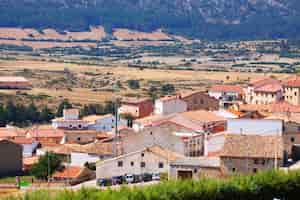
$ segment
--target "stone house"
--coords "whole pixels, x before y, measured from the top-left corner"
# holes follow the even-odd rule
[[[219,106],[219,101],[216,99],[210,96],[206,93],[204,92],[197,91],[193,92],[184,92],[180,93],[180,95],[183,101],[185,101],[187,105],[187,111],[202,110],[218,110]]]
[[[270,136],[248,135],[226,135],[225,142],[222,151],[219,156],[221,161],[220,165],[222,174],[226,175],[255,173],[260,171],[269,170],[276,168],[282,167],[283,163],[283,144],[282,137],[278,136]]]
[[[122,155],[115,158],[110,159],[99,162],[96,165],[96,178],[99,179],[106,178],[110,178],[116,176],[123,176],[126,174],[139,175],[147,173],[149,174],[156,173],[168,173],[169,167],[169,163],[174,160],[180,157],[180,155],[156,145],[157,146],[146,147],[141,150]]]
[[[128,130],[122,131],[121,135],[121,139],[122,149],[125,154],[139,150],[149,146],[158,145],[162,147],[186,156],[200,156],[203,152],[203,136],[201,127],[198,127],[193,124],[188,124],[184,125],[170,121],[163,121],[158,124],[143,129],[137,132],[132,130]]]
[[[191,179],[198,180],[201,178],[214,178],[219,177],[221,176],[220,163],[220,159],[217,157],[205,157],[193,158],[183,157],[185,158],[180,158],[174,161],[170,162],[170,178],[175,180],[182,179]]]

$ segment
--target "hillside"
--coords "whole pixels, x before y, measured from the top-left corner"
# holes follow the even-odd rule
[[[134,30],[150,32],[159,29],[176,34],[207,39],[266,39],[287,37],[288,38],[293,38],[297,37],[297,33],[300,29],[300,3],[296,0],[0,0],[0,27],[17,27],[41,29],[52,28],[62,31],[66,30],[73,31],[81,31],[86,30],[91,26],[103,25],[108,33],[115,28],[126,28]]]

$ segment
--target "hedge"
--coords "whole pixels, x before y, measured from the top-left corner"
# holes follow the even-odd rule
[[[43,200],[111,200],[225,200],[264,200],[283,199],[287,200],[300,199],[300,171],[291,172],[287,173],[282,171],[269,171],[250,176],[237,176],[225,180],[217,179],[204,179],[200,181],[175,181],[165,182],[155,185],[130,189],[125,186],[118,190],[107,189],[102,191],[98,189],[91,189],[83,188],[78,191],[72,191],[70,190],[50,192],[50,194],[46,191],[39,191],[28,193],[21,197],[13,197],[7,198],[13,200],[39,200],[43,197]]]

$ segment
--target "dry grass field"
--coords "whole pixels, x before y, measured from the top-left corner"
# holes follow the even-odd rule
[[[279,78],[284,78],[288,76],[284,74],[265,74],[229,72],[210,72],[182,70],[162,70],[146,69],[142,70],[134,68],[130,68],[123,66],[114,66],[108,67],[102,66],[98,66],[57,63],[34,61],[0,61],[0,74],[2,75],[19,73],[25,69],[30,70],[33,75],[25,76],[36,86],[31,90],[25,92],[34,95],[47,95],[57,100],[66,98],[75,103],[85,104],[90,103],[100,103],[112,99],[116,95],[145,95],[150,82],[171,83],[175,85],[178,90],[183,90],[192,89],[196,90],[203,89],[210,85],[221,81],[230,83],[231,82],[242,82],[250,79],[254,79],[266,77],[273,75]],[[63,76],[63,73],[66,68],[73,73],[76,78],[75,83],[65,87],[47,87],[40,83],[47,81]],[[141,89],[135,90],[129,89],[127,86],[127,80],[139,80],[141,85]],[[84,85],[96,80],[101,81],[105,80],[109,82],[108,86],[102,87],[98,86],[94,87]],[[118,94],[115,94],[111,91],[116,80],[120,81],[123,87]],[[14,91],[1,90],[2,93],[14,94],[16,92]],[[67,79],[64,83],[69,83]]]

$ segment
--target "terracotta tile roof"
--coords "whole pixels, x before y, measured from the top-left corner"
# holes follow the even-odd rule
[[[28,81],[27,79],[23,77],[13,76],[0,76],[0,82],[28,82]]]
[[[91,123],[95,123],[98,119],[99,120],[107,118],[110,118],[114,116],[111,114],[107,114],[105,115],[91,115],[83,117],[82,120],[87,121]]]
[[[290,77],[283,81],[283,85],[287,87],[300,87],[300,76],[297,75],[295,76]]]
[[[237,85],[213,85],[211,89],[210,90],[210,91],[215,92],[234,92],[239,94],[243,94],[244,92],[243,93],[243,88]]]
[[[191,120],[200,121],[204,123],[220,121],[225,121],[226,119],[217,115],[212,112],[207,111],[203,110],[197,110],[195,111],[191,111],[187,112],[179,113],[177,115],[185,117],[187,119]]]
[[[34,126],[26,133],[27,137],[38,138],[48,138],[46,137],[52,138],[56,138],[61,137],[61,139],[64,135],[64,131],[60,129],[56,129],[51,126],[52,125],[48,125],[46,126]]]
[[[243,104],[239,105],[239,110],[244,111],[257,111],[273,113],[283,113],[287,112],[296,113],[300,113],[300,106],[293,105],[285,101],[281,101],[266,105],[260,104]]]
[[[279,83],[271,83],[273,84],[268,84],[260,86],[261,87],[257,87],[253,90],[256,92],[259,92],[274,93],[281,91],[283,89],[281,84]]]
[[[152,100],[148,98],[144,98],[128,97],[124,97],[121,99],[121,103],[124,104],[139,104],[147,101],[151,101]]]
[[[162,147],[158,145],[154,145],[154,146],[149,147],[145,150],[147,150],[162,157],[167,158],[172,161],[177,159],[183,157],[183,156],[179,154]]]
[[[249,86],[251,86],[255,88],[265,86],[263,85],[272,84],[280,83],[280,81],[272,78],[264,78],[262,79],[254,80],[249,83]]]
[[[291,122],[300,123],[300,113],[276,113],[278,114],[273,114],[265,118],[266,119],[278,119],[282,120],[286,122]]]
[[[96,141],[96,142],[83,145],[77,144],[66,144],[66,146],[70,148],[72,151],[73,152],[83,153],[101,155],[113,155],[113,143],[107,143]]]
[[[53,178],[58,178],[56,179],[64,178],[62,179],[69,178],[75,178],[79,177],[79,176],[82,172],[84,169],[83,167],[69,166],[70,167],[66,167],[61,171],[57,171],[53,174]]]
[[[170,101],[182,98],[179,96],[181,95],[172,95],[174,96],[168,95],[170,96],[165,96],[159,99],[159,100],[163,102]]]
[[[85,129],[81,130],[73,129],[75,130],[63,130],[63,131],[65,135],[71,134],[75,134],[90,135],[96,135],[101,133],[100,131],[94,130]]]
[[[223,157],[247,158],[275,158],[277,152],[277,158],[282,159],[283,155],[283,142],[281,137],[277,136],[269,136],[247,135],[233,135],[227,134],[224,145],[220,156]]]
[[[27,157],[23,158],[23,165],[28,166],[32,166],[33,165],[39,161],[39,157],[38,156],[35,156],[31,157]]]
[[[46,152],[52,152],[56,154],[65,155],[70,155],[73,150],[72,147],[71,147],[66,144],[63,145],[62,143],[61,145],[51,146],[47,146],[42,148],[41,151]]]
[[[9,139],[17,137],[25,137],[26,135],[25,131],[22,129],[14,127],[9,127],[11,128],[4,127],[6,128],[0,128],[0,138],[7,139]]]
[[[35,139],[31,138],[22,137],[18,137],[11,140],[11,141],[17,144],[33,144],[35,141]]]
[[[206,95],[208,94],[202,91],[183,91],[185,92],[180,92],[180,94],[179,94],[183,99],[186,98],[187,98],[194,95],[200,94],[203,93],[201,94],[206,94]]]

